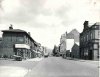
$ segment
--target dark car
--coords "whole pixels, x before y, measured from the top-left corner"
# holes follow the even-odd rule
[[[49,55],[44,55],[45,58],[49,57],[47,56]]]
[[[14,59],[17,61],[22,61],[22,57],[20,56],[14,55]]]
[[[22,57],[16,57],[15,60],[18,61],[22,61]]]

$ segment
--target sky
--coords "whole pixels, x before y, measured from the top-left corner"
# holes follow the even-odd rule
[[[59,45],[60,41],[60,39],[61,35],[65,33],[66,31],[69,32],[73,29],[75,28],[80,32],[82,32],[83,28],[83,24],[85,20],[87,20],[91,23],[100,22],[100,0],[0,0],[0,30],[4,30],[9,28],[10,24],[12,24],[14,29],[21,29],[31,33],[32,38],[36,41],[40,43],[41,43],[42,46],[45,46],[49,48],[53,48],[55,44],[56,45]],[[0,32],[0,36],[2,36],[2,32]]]

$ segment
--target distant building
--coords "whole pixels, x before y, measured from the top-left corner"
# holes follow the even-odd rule
[[[42,46],[40,46],[40,50],[39,50],[41,58],[43,55],[44,57],[44,47]]]
[[[88,21],[85,21],[84,24],[84,28],[82,33],[80,33],[80,58],[85,59],[94,60],[98,60],[99,59],[100,51],[100,22],[98,22],[92,25],[91,24],[90,26]]]
[[[39,48],[38,44],[39,45],[35,40],[33,40],[31,36],[30,37],[30,33],[29,35],[26,31],[18,29],[13,29],[12,24],[9,28],[9,30],[2,30],[3,34],[2,36],[2,40],[1,45],[2,43],[0,50],[0,55],[2,56],[6,55],[8,58],[12,58],[13,55],[21,56],[23,58],[33,58],[37,56],[38,46]]]
[[[2,38],[0,36],[0,49],[1,47]]]
[[[78,43],[74,43],[74,44],[71,51],[73,51],[71,53],[71,57],[74,58],[79,58],[79,44]]]
[[[49,55],[49,53],[46,47],[44,47],[44,57],[50,56]]]
[[[76,44],[76,42],[79,43],[79,32],[75,29],[74,28],[71,32],[67,33],[67,32],[61,36],[60,41],[60,52],[63,56],[64,57],[71,57],[72,48],[75,42]]]
[[[0,50],[1,52],[2,42],[2,38],[0,36]],[[2,57],[1,54],[0,57]]]
[[[79,32],[75,29],[72,30],[72,31],[67,34],[66,35],[66,39],[74,39],[75,42],[79,42]]]
[[[65,54],[67,46],[66,48],[66,34],[62,34],[60,40],[60,55],[63,56],[61,55]]]
[[[67,53],[69,54],[69,53],[68,53],[69,51],[70,53],[70,54],[69,58],[70,57],[71,57],[73,51],[72,50],[73,47],[75,43],[79,43],[79,32],[75,29],[74,29],[66,35],[67,43]],[[76,55],[77,52],[74,51],[73,55]],[[76,45],[74,48],[75,50]],[[79,51],[79,50],[78,49],[78,51]]]
[[[71,52],[72,52],[72,48],[74,44],[74,39],[66,39],[66,43],[67,47],[66,49],[70,51]]]

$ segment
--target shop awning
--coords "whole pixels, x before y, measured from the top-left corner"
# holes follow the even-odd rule
[[[15,44],[15,48],[23,48],[30,49],[30,46],[25,44]]]

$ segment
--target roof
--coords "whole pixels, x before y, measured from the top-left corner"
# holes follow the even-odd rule
[[[75,29],[72,30],[72,31],[67,34],[66,38],[69,39],[73,39],[78,42],[79,40],[79,32]]]
[[[66,38],[69,39],[74,39],[74,34],[70,33],[68,34],[67,34]]]
[[[100,25],[100,22],[97,22],[93,25]]]
[[[93,24],[94,23],[88,23],[90,22],[86,23],[88,21],[85,21],[84,24],[84,28],[82,33],[81,34],[86,31],[90,30],[93,26],[100,26],[100,22],[97,22]]]
[[[26,31],[18,29],[12,29],[8,30],[2,30],[2,32],[26,32]]]
[[[89,21],[85,21],[84,24],[84,25],[88,27],[88,28],[94,25],[100,25],[100,22],[93,23],[89,23]],[[86,23],[87,23],[87,24],[86,25]]]
[[[10,29],[8,30],[2,30],[2,32],[14,32],[21,33],[25,33],[35,44],[36,46],[38,44],[26,31],[19,29]]]
[[[75,42],[75,45],[76,43],[79,47],[79,42]]]

